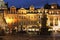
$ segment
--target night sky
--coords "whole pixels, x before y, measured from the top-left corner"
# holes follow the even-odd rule
[[[13,5],[18,8],[25,7],[23,8],[27,8],[32,5],[36,8],[38,8],[42,7],[47,3],[51,4],[52,3],[56,3],[60,5],[60,0],[3,0],[7,3],[8,1],[8,6],[11,7]]]

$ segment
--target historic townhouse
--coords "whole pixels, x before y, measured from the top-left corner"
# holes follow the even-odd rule
[[[12,6],[8,9],[3,0],[1,0],[0,3],[0,16],[1,14],[0,19],[0,27],[3,29],[11,29],[9,30],[16,29],[18,31],[22,30],[25,31],[30,27],[39,27],[40,30],[41,26],[41,21],[42,19],[41,18],[43,17],[43,13],[45,13],[47,17],[47,24],[45,24],[49,27],[52,27],[53,29],[57,28],[55,29],[60,28],[60,9],[58,9],[57,4],[51,4],[51,8],[49,9],[44,9],[44,6],[43,8],[35,9],[34,6],[30,6],[30,8],[29,9],[21,8],[18,9],[14,6]],[[3,25],[2,26],[2,24],[3,24]]]

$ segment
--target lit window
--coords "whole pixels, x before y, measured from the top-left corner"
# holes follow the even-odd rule
[[[45,13],[48,13],[47,9],[46,11],[45,9]]]
[[[51,14],[51,11],[48,12]]]
[[[54,11],[51,12],[54,13]]]
[[[54,8],[54,6],[50,7],[53,8]]]
[[[53,26],[53,22],[49,24],[51,25],[49,26]]]
[[[55,19],[55,25],[58,26],[58,19],[59,18]]]
[[[53,18],[50,18],[50,26],[53,26]]]
[[[58,10],[57,13],[58,14],[59,14]]]

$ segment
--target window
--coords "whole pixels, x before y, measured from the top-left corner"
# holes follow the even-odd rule
[[[49,15],[50,14],[53,12],[49,11]]]
[[[37,16],[34,16],[35,19]]]
[[[55,26],[58,26],[58,18],[56,18],[55,21]]]
[[[40,19],[40,16],[39,17]]]
[[[53,26],[53,18],[51,16],[50,21],[50,26]]]
[[[40,13],[42,13],[41,11]]]
[[[53,23],[50,23],[50,26],[53,26]]]

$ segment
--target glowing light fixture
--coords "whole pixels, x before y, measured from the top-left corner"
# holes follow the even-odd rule
[[[10,24],[15,20],[8,18],[6,18],[6,22],[9,24]]]

